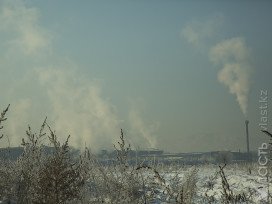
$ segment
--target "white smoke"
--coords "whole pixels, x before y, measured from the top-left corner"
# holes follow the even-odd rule
[[[19,50],[25,55],[30,55],[34,54],[43,49],[47,49],[47,52],[50,47],[52,36],[48,31],[39,26],[38,20],[40,15],[39,11],[35,8],[27,8],[22,1],[9,1],[3,0],[0,4],[1,8],[0,9],[0,31],[9,32],[13,33],[12,37],[5,43],[8,45],[8,52],[7,54],[11,55]]]
[[[42,84],[45,88],[48,96],[50,106],[52,109],[50,112],[50,118],[52,118],[54,128],[60,135],[67,136],[67,133],[71,134],[71,144],[79,148],[89,144],[95,151],[99,148],[111,148],[113,143],[115,142],[118,137],[119,129],[119,121],[115,112],[115,108],[109,102],[102,98],[99,84],[78,74],[76,69],[69,68],[69,63],[63,68],[48,67],[45,69],[40,69],[38,72],[39,78]]]
[[[56,132],[61,141],[65,140],[70,133],[70,144],[78,148],[90,147],[94,150],[105,148],[112,148],[114,143],[118,140],[120,132],[121,122],[118,116],[115,106],[108,100],[103,97],[100,84],[91,73],[87,74],[80,68],[72,60],[68,60],[56,54],[52,55],[54,42],[52,44],[53,37],[48,30],[40,26],[39,19],[40,14],[38,9],[27,7],[22,1],[17,0],[13,1],[0,1],[0,38],[1,36],[0,49],[0,92],[3,97],[0,98],[0,108],[3,109],[6,104],[12,104],[8,113],[8,120],[5,124],[5,130],[10,139],[11,146],[18,146],[21,142],[21,138],[25,136],[25,131],[28,125],[35,131],[43,121],[46,115],[48,118],[48,122]],[[151,134],[153,134],[153,129],[146,125],[138,112],[133,109],[129,116],[132,129],[141,135],[143,143],[149,143],[153,147],[155,142],[149,139]]]
[[[247,115],[248,101],[248,97],[250,89],[250,80],[252,69],[249,62],[250,56],[250,49],[247,47],[243,38],[230,38],[232,39],[225,40],[217,44],[211,48],[210,53],[210,59],[214,64],[222,67],[218,74],[218,78],[219,82],[223,84],[229,88],[230,93],[235,95],[240,107],[242,111],[245,116]]]
[[[63,140],[71,133],[70,145],[83,149],[85,145],[92,147],[93,150],[112,147],[119,134],[119,121],[114,108],[109,101],[105,100],[101,95],[99,84],[79,73],[79,68],[71,61],[58,57],[52,58],[50,51],[52,48],[52,37],[47,30],[39,25],[39,18],[40,14],[38,9],[28,7],[21,1],[4,1],[0,2],[0,35],[4,41],[2,43],[5,48],[0,59],[1,65],[0,67],[1,71],[0,80],[5,86],[0,87],[1,92],[6,96],[5,100],[0,99],[1,104],[12,103],[8,115],[9,120],[5,127],[6,132],[10,139],[11,145],[19,145],[29,123],[35,130],[47,114],[49,123],[56,132],[60,139]],[[43,56],[43,58],[37,57],[38,56]]]
[[[157,147],[157,143],[156,136],[155,134],[158,129],[158,123],[154,123],[147,125],[146,123],[141,116],[140,112],[138,110],[134,109],[131,109],[129,113],[129,121],[131,126],[131,130],[133,135],[133,138],[132,138],[135,143],[142,148],[155,148]]]
[[[221,25],[224,20],[224,17],[221,15],[217,15],[212,18],[204,22],[193,21],[185,25],[181,32],[181,37],[183,37],[187,42],[196,47],[199,49],[203,47],[204,46],[203,42],[208,39],[212,37],[217,29]]]
[[[188,24],[183,28],[181,33],[185,40],[189,43],[196,47],[200,51],[204,46],[205,54],[207,49],[211,52],[209,53],[210,60],[217,66],[223,67],[218,73],[218,81],[228,87],[230,93],[235,95],[238,102],[241,110],[246,117],[247,113],[248,101],[248,96],[250,91],[252,68],[250,64],[250,49],[247,47],[244,39],[240,37],[233,38],[222,41],[210,48],[208,41],[208,39],[213,39],[210,37],[216,37],[216,33],[215,30],[222,24],[224,20],[223,16],[219,15],[219,16],[203,22],[199,22],[195,21]]]

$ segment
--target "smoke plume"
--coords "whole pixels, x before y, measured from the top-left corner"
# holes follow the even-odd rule
[[[217,44],[211,48],[210,53],[210,59],[215,65],[223,67],[218,73],[218,81],[223,84],[229,89],[230,93],[235,95],[240,107],[242,111],[245,116],[247,115],[248,101],[248,97],[250,89],[250,79],[252,68],[249,61],[250,57],[250,51],[248,47],[247,47],[243,38],[230,38],[232,39],[225,40]]]
[[[133,137],[132,141],[142,148],[156,148],[157,146],[157,141],[155,135],[156,132],[159,126],[159,124],[157,123],[152,123],[148,124],[145,120],[144,122],[142,115],[141,117],[141,111],[140,111],[136,106],[132,107],[129,113],[129,119],[131,130]]]

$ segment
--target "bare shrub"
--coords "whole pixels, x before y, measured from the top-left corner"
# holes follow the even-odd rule
[[[17,181],[17,177],[15,176],[14,176],[16,172],[16,167],[17,167],[15,163],[10,161],[1,161],[0,176],[0,200],[12,200],[15,196],[16,185]]]
[[[197,179],[197,174],[198,170],[195,168],[194,168],[186,174],[185,175],[185,180],[183,183],[181,187],[181,189],[176,198],[177,203],[182,204],[189,204],[193,203],[193,200],[196,194],[197,186],[196,187]]]
[[[0,170],[0,200],[13,200],[19,203],[25,204],[26,203],[32,204],[33,203],[50,203],[54,204],[65,203],[72,201],[79,200],[81,195],[80,193],[84,181],[81,175],[82,170],[79,161],[76,161],[71,158],[71,151],[68,144],[69,136],[65,143],[61,144],[58,142],[56,134],[50,128],[45,119],[38,134],[32,132],[32,130],[29,126],[26,132],[26,138],[22,138],[22,145],[24,148],[23,154],[14,163],[8,160],[2,163]],[[45,127],[48,127],[50,133],[48,138],[53,147],[53,151],[46,155],[43,142],[46,138]],[[1,122],[7,119],[5,117],[8,107],[1,115]]]
[[[45,158],[47,159],[43,161],[40,167],[38,172],[37,187],[36,191],[37,197],[35,198],[34,203],[45,203],[60,204],[79,199],[80,191],[83,184],[80,174],[80,167],[79,163],[71,159],[70,150],[68,143],[69,135],[67,139],[62,146],[57,139],[56,133],[51,130],[50,126],[47,126],[50,132],[49,139],[50,143],[53,145],[54,149],[53,153]]]
[[[17,166],[18,170],[16,173],[18,177],[18,187],[16,191],[16,196],[18,203],[31,203],[35,199],[37,195],[36,191],[38,183],[37,182],[38,176],[38,172],[41,166],[43,157],[42,152],[42,141],[45,136],[44,130],[46,122],[46,118],[40,128],[39,134],[33,133],[31,127],[29,126],[26,132],[26,139],[22,138],[22,144],[21,144],[24,148],[23,154],[19,158],[17,161]]]
[[[225,174],[224,169],[226,167],[226,163],[224,166],[219,166],[220,170],[219,173],[221,178],[222,186],[222,194],[221,199],[222,203],[228,204],[233,203],[239,203],[248,202],[249,200],[247,196],[244,192],[236,194],[233,191],[230,187],[230,186]]]
[[[14,195],[13,196],[15,185],[14,186],[15,181],[15,178],[12,170],[13,170],[15,165],[11,162],[6,160],[5,161],[1,159],[0,174],[0,199],[4,200],[7,199],[11,199]],[[6,115],[9,109],[10,105],[8,105],[7,108],[2,111],[0,117],[0,130],[4,129],[2,123],[7,120]],[[2,134],[0,134],[0,139],[1,139],[5,136]]]

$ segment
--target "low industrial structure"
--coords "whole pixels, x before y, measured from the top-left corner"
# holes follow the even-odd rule
[[[149,163],[156,164],[160,163],[167,164],[174,164],[172,163],[181,164],[192,164],[219,163],[234,163],[243,162],[254,161],[254,158],[257,158],[257,153],[250,152],[230,151],[221,151],[201,152],[179,153],[164,153],[163,150],[153,149],[149,149],[145,150],[130,150],[128,153],[128,161],[130,164]],[[98,156],[99,160],[105,163],[111,163],[116,161],[117,157],[117,150],[111,151],[103,150]],[[247,155],[251,155],[250,157]]]

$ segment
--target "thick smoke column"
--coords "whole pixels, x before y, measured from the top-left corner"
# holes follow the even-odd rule
[[[248,100],[248,96],[250,89],[250,78],[252,69],[250,65],[249,60],[250,55],[249,48],[246,46],[243,38],[233,38],[231,39],[225,40],[217,44],[211,48],[210,55],[210,60],[215,64],[223,67],[218,74],[218,80],[223,84],[229,88],[230,93],[236,95],[236,98],[242,111],[245,116],[247,115]]]

